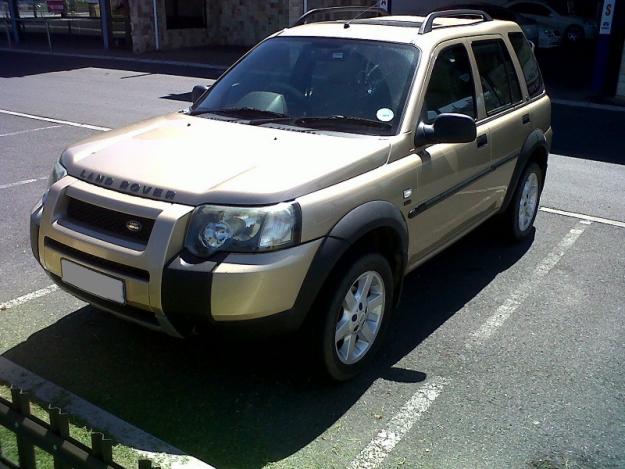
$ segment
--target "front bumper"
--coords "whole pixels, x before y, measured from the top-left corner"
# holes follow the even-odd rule
[[[210,260],[194,263],[181,256],[186,227],[193,207],[154,201],[111,191],[66,176],[51,188],[44,207],[36,206],[31,215],[31,245],[33,254],[51,278],[64,289],[85,301],[125,319],[178,336],[185,335],[197,328],[225,325],[236,327],[238,323],[256,324],[265,329],[296,329],[304,319],[305,311],[296,311],[295,304],[304,280],[321,240],[312,241],[289,249],[265,253],[245,254],[221,254]],[[120,213],[154,220],[152,231],[145,244],[113,236],[70,219],[67,208],[69,199],[75,199]],[[62,258],[123,281],[125,292],[125,303],[121,304],[101,298],[63,282]]]

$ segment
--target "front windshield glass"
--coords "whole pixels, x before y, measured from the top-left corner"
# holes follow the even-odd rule
[[[192,108],[192,114],[213,113],[241,119],[254,124],[274,123],[340,131],[381,135],[395,134],[403,113],[405,101],[414,75],[418,58],[418,49],[412,45],[363,40],[310,37],[275,37],[261,44],[215,84],[201,101]]]

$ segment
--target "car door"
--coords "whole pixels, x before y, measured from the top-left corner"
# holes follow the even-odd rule
[[[525,140],[533,128],[531,113],[523,97],[525,92],[521,87],[517,69],[512,60],[510,51],[503,37],[496,35],[476,37],[471,42],[471,51],[478,69],[479,81],[478,86],[484,108],[485,115],[478,123],[489,126],[491,143],[491,173],[488,182],[496,188],[495,200],[498,205],[503,201],[518,156]]]
[[[489,130],[487,124],[479,127],[477,140],[469,143],[451,144],[435,144],[419,149],[420,164],[415,204],[407,213],[410,233],[410,255],[409,264],[413,265],[443,247],[473,224],[478,219],[483,208],[481,204],[487,194],[474,191],[476,180],[488,169],[490,162]],[[477,119],[478,115],[474,73],[464,39],[442,43],[432,52],[435,58],[426,83],[420,117],[422,122],[430,125],[440,113],[461,113]]]

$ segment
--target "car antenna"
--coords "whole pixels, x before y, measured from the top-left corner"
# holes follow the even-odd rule
[[[377,7],[378,1],[374,1],[372,5],[362,11],[357,15],[355,17],[348,20],[344,23],[344,29],[348,29],[350,27],[350,23],[358,19],[363,15],[371,10],[372,8]]]

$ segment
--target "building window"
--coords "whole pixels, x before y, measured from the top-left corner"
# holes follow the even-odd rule
[[[167,29],[206,28],[206,0],[165,0],[166,18]]]

